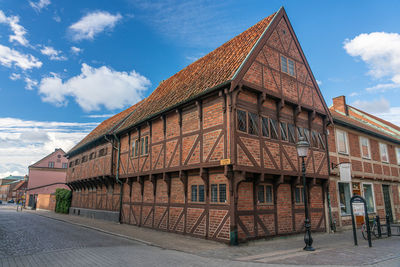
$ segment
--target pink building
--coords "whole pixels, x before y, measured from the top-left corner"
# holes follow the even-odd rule
[[[66,179],[66,172],[68,164],[68,159],[64,157],[65,153],[62,149],[55,149],[55,151],[37,162],[30,166],[29,167],[29,176],[27,192],[27,204],[29,207],[36,208],[37,203],[39,195],[49,195],[54,193],[57,188],[69,188],[65,185]]]

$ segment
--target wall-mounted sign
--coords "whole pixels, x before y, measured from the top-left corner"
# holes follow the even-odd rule
[[[224,159],[220,160],[220,165],[229,165],[231,162],[229,158],[228,159]]]
[[[339,165],[340,175],[340,180],[343,182],[351,182],[351,163],[342,163]]]

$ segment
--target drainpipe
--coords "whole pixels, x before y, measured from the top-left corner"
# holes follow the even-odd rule
[[[121,145],[120,140],[114,132],[114,137],[117,141],[117,153],[118,151],[117,160],[116,178],[116,180],[120,185],[120,191],[119,204],[120,202],[119,209],[119,223],[121,223],[122,219],[122,201],[123,185],[122,181],[119,178],[120,160],[120,149]]]
[[[328,177],[329,176],[327,183],[328,183],[326,195],[327,194],[328,213],[329,215],[330,227],[332,232],[336,232],[336,223],[333,219],[331,205],[330,195],[329,191],[331,172],[330,156],[329,152],[328,137],[328,132],[326,129],[325,134],[325,140],[326,148],[328,153],[327,154],[328,173]],[[327,126],[330,124],[329,122]],[[332,132],[331,134],[333,134]]]
[[[120,224],[122,220],[122,195],[123,191],[122,190],[123,184],[121,180],[119,178],[120,157],[120,149],[121,143],[120,145],[120,140],[116,134],[114,133],[113,135],[115,139],[117,142],[117,146],[114,145],[112,141],[105,136],[105,139],[113,145],[111,146],[117,150],[117,158],[116,171],[116,175],[115,177],[118,184],[119,182],[120,186],[120,191],[119,204],[120,202],[119,211],[119,218],[118,220]]]

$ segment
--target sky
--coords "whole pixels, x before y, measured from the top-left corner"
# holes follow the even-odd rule
[[[150,94],[159,83],[274,12],[284,6],[307,59],[328,105],[331,105],[333,96],[345,95],[348,103],[394,123],[400,126],[400,21],[398,17],[399,1],[309,1],[251,0],[243,1],[175,0],[155,1],[121,0],[89,0],[71,1],[49,0],[0,0],[0,177],[28,174],[28,166],[58,148],[69,150],[103,120],[134,104]]]

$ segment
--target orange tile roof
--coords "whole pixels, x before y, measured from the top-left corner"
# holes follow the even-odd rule
[[[194,62],[166,80],[160,83],[158,87],[146,98],[139,103],[131,107],[104,121],[68,152],[68,154],[98,139],[111,131],[119,132],[127,129],[147,119],[187,100],[193,98],[206,91],[231,80],[264,32],[272,20],[276,12],[260,21],[256,24],[203,57]],[[139,104],[141,109],[136,109]]]
[[[142,100],[129,108],[124,110],[121,112],[107,119],[101,123],[92,131],[84,138],[70,150],[67,154],[71,154],[71,152],[75,151],[81,148],[85,145],[97,140],[114,129],[130,114],[135,111],[138,106],[144,101]]]
[[[233,38],[216,49],[188,66],[166,80],[162,82],[144,102],[140,110],[126,120],[118,129],[122,131],[148,118],[180,103],[196,96],[212,88],[231,80],[252,49],[274,17],[275,13],[267,17],[237,36]]]

